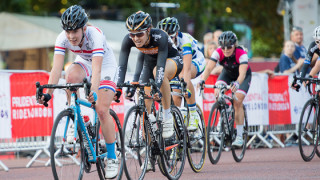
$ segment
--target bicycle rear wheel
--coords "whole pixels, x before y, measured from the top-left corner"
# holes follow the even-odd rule
[[[221,110],[218,103],[215,103],[212,107],[210,113],[208,122],[207,135],[208,156],[212,164],[216,164],[219,160],[221,155],[224,144],[225,134],[223,124],[224,126],[223,119],[224,118],[226,118],[224,113],[221,114]],[[218,122],[221,121],[221,123]]]
[[[78,124],[78,136],[75,144],[69,144],[65,141],[66,137],[64,137],[69,130],[71,124],[73,124],[74,117],[71,109],[67,109],[59,113],[54,123],[51,135],[50,144],[50,155],[52,172],[55,180],[62,179],[82,179],[84,170],[84,159],[80,157],[85,154],[85,150],[82,139],[82,136],[80,132],[80,127]],[[69,122],[67,125],[67,119]]]
[[[145,175],[147,169],[148,155],[150,150],[148,145],[149,139],[144,136],[148,133],[147,129],[143,124],[143,114],[140,110],[139,106],[132,106],[128,111],[125,117],[123,128],[124,148],[125,156],[123,166],[124,164],[124,169],[127,179],[143,179]],[[144,162],[144,165],[141,169],[141,167]],[[143,133],[143,128],[145,129]]]
[[[121,126],[120,121],[116,113],[111,109],[110,110],[110,114],[112,118],[115,125],[116,135],[115,151],[118,161],[120,164],[118,170],[118,174],[116,178],[121,179],[123,171],[124,166],[123,165],[123,160],[124,154],[123,149],[124,149],[122,130]],[[98,134],[98,138],[96,138],[96,155],[98,156],[102,154],[107,152],[106,146],[106,142],[101,130],[100,123],[100,121],[98,121],[95,129],[96,131],[95,135],[96,134]],[[105,178],[106,159],[102,158],[98,158],[96,164],[98,173],[100,180],[104,180]]]
[[[207,143],[206,136],[206,127],[202,111],[198,104],[197,105],[197,113],[199,114],[200,120],[198,123],[198,129],[194,132],[188,132],[188,138],[187,136],[188,141],[188,145],[187,152],[188,161],[192,170],[197,173],[201,171],[204,165],[206,154]]]
[[[243,104],[244,113],[244,117],[243,132],[242,136],[243,140],[243,145],[240,147],[233,147],[232,145],[232,154],[236,162],[241,162],[241,161],[244,157],[246,149],[248,134],[248,122],[246,109],[244,105]],[[232,126],[234,136],[233,137],[235,138],[237,134],[236,128],[235,130],[234,127],[234,123],[233,121]],[[234,118],[234,112],[233,114],[233,120]]]
[[[318,133],[317,116],[319,116],[318,111],[319,111],[319,107],[317,103],[315,103],[313,99],[311,99],[307,101],[302,110],[301,116],[300,117],[298,133],[299,144],[299,148],[301,156],[304,161],[309,161],[314,157],[316,148],[315,144],[318,138],[317,138],[316,134]]]
[[[163,139],[161,140],[160,144],[164,149],[164,154],[160,155],[161,157],[161,162],[160,166],[165,173],[168,179],[174,180],[177,179],[181,176],[184,169],[186,153],[186,147],[187,149],[186,140],[187,142],[186,135],[187,135],[186,130],[184,123],[184,120],[179,109],[175,106],[171,106],[171,110],[174,121],[174,135],[169,138]]]

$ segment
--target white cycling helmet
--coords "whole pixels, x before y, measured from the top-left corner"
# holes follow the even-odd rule
[[[315,28],[313,34],[313,38],[317,40],[320,40],[320,26],[319,26]]]

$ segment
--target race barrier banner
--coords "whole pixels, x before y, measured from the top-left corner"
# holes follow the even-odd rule
[[[253,73],[250,87],[247,95],[244,101],[244,104],[247,110],[248,121],[249,125],[273,125],[296,124],[299,122],[301,112],[304,104],[310,97],[305,87],[301,87],[299,93],[289,87],[293,79],[292,75],[290,76],[274,76],[274,78],[268,78],[267,74],[259,73]],[[206,122],[207,123],[209,116],[211,108],[215,102],[214,89],[205,88],[203,98],[203,110]],[[216,84],[217,76],[211,74],[205,84]]]

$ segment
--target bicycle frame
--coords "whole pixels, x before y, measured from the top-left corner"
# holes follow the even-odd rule
[[[93,109],[94,113],[94,119],[93,126],[97,126],[97,114],[93,105],[89,102],[85,100],[77,98],[77,96],[76,92],[72,92],[71,97],[70,104],[68,108],[72,110],[74,114],[74,129],[75,127],[74,136],[74,140],[77,136],[77,128],[78,128],[77,124],[79,123],[81,132],[83,137],[83,141],[86,148],[88,152],[88,161],[93,163],[97,162],[97,158],[103,158],[107,156],[107,153],[102,154],[98,156],[96,154],[96,148],[93,144],[99,139],[98,134],[94,137],[90,139],[87,129],[84,124],[84,120],[81,114],[80,104],[81,105]],[[65,128],[64,135],[64,139],[66,139],[67,130],[69,123],[69,118],[68,118],[66,123],[67,123]]]

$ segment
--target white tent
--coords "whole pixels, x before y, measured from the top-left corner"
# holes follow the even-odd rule
[[[60,23],[60,18],[56,17],[33,16],[1,12],[0,15],[0,51],[6,51],[26,49],[36,48],[40,48],[53,47],[57,36],[62,30]],[[89,23],[100,28],[104,33],[106,37],[107,41],[113,49],[115,55],[117,60],[119,59],[119,55],[122,41],[124,36],[128,33],[125,27],[125,22],[116,21],[98,20],[93,20],[89,19]],[[134,48],[132,48],[132,52],[129,61],[128,70],[133,71],[135,67],[135,64],[138,51]]]

